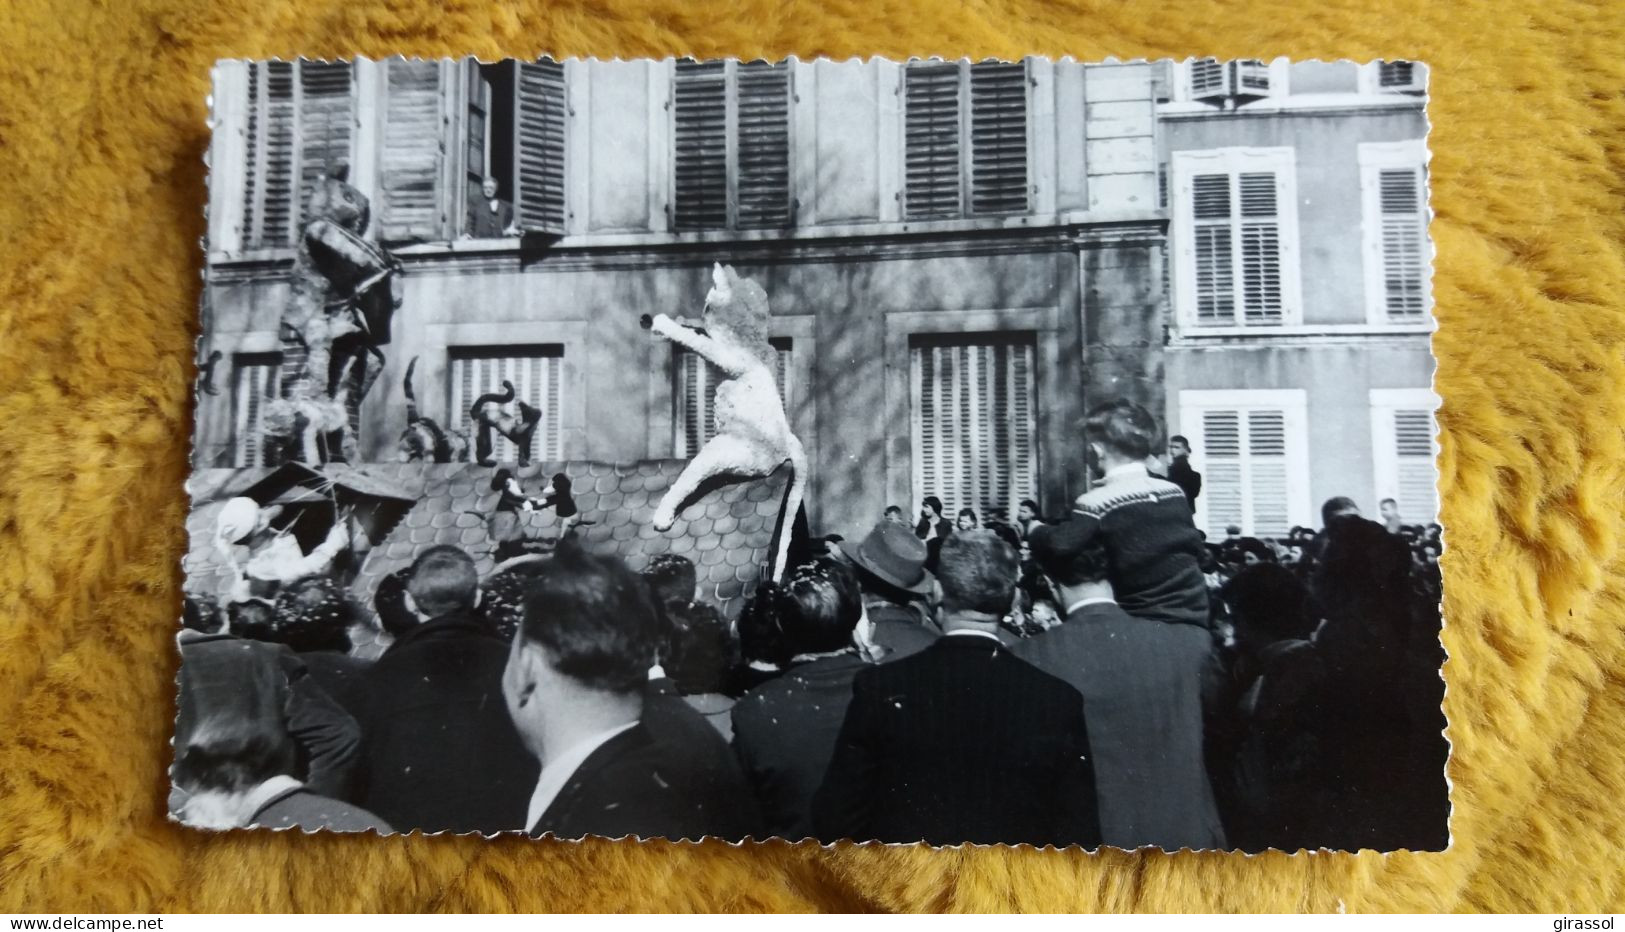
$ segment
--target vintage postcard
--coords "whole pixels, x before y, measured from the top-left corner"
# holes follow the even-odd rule
[[[698,61],[396,60],[221,62],[214,68],[205,274],[171,814],[190,826],[461,833],[1196,849],[1441,850],[1449,843],[1442,667],[1424,65],[1405,61]]]

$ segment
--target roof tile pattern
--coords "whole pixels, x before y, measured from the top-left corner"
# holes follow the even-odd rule
[[[773,539],[790,473],[784,469],[764,479],[747,480],[707,491],[681,512],[671,530],[657,533],[650,522],[661,497],[687,464],[682,460],[662,460],[625,464],[576,461],[532,464],[515,472],[527,493],[538,499],[552,474],[567,474],[582,522],[574,532],[589,552],[618,554],[637,572],[646,567],[652,557],[665,553],[681,554],[696,563],[702,596],[732,618],[771,560]],[[426,547],[451,543],[471,553],[482,576],[492,569],[495,543],[487,534],[485,520],[497,503],[498,493],[489,490],[493,469],[470,464],[380,463],[356,467],[332,466],[328,473],[354,476],[357,484],[377,479],[418,499],[397,526],[366,555],[350,591],[361,605],[370,607],[379,580],[409,565]],[[183,563],[188,590],[214,596],[229,583],[229,572],[212,544],[215,519],[229,491],[243,489],[271,471],[266,468],[200,471],[189,485],[195,497],[187,522],[191,545]],[[558,517],[549,509],[522,516],[527,536],[552,540],[558,535]]]

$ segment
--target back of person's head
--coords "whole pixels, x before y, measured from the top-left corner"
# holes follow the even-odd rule
[[[410,568],[406,568],[384,576],[380,580],[374,596],[373,604],[379,627],[393,637],[400,637],[416,625],[419,621],[406,603],[407,581],[410,576]]]
[[[679,554],[660,554],[653,557],[641,574],[651,589],[657,604],[664,605],[671,603],[688,603],[694,599],[697,588],[697,571],[693,561]]]
[[[216,606],[211,601],[188,594],[183,599],[183,607],[182,626],[187,630],[203,633],[213,633],[218,625]]]
[[[1351,498],[1344,496],[1337,496],[1327,500],[1322,507],[1322,526],[1327,529],[1331,528],[1335,520],[1339,517],[1359,514],[1358,506]]]
[[[426,549],[414,562],[405,587],[421,614],[433,618],[475,606],[479,583],[473,559],[460,548],[450,545],[440,545]]]
[[[732,656],[732,639],[726,622],[712,605],[694,602],[671,602],[664,607],[667,626],[666,642],[660,665],[682,695],[691,695],[722,692],[725,687]]]
[[[1084,427],[1087,440],[1101,445],[1106,451],[1130,460],[1142,460],[1148,457],[1154,449],[1159,432],[1156,420],[1146,408],[1125,399],[1118,399],[1095,407],[1085,416]]]
[[[780,607],[781,597],[779,583],[763,581],[743,605],[735,623],[742,658],[747,662],[758,662],[777,666],[786,663],[797,652],[790,647],[780,619]]]
[[[790,655],[832,652],[850,645],[853,631],[862,615],[862,596],[856,575],[852,569],[840,561],[825,557],[800,565],[787,574],[783,583],[771,587],[768,591],[775,605],[779,629],[782,633],[785,648]]]
[[[560,549],[539,567],[524,597],[524,619],[518,636],[542,648],[552,669],[585,687],[608,692],[630,692],[646,681],[662,631],[662,619],[647,583],[616,557],[594,555],[574,547]]]
[[[986,529],[975,529],[950,536],[944,543],[939,555],[937,577],[943,589],[943,608],[948,612],[967,611],[1000,616],[1010,611],[1019,574],[1019,564],[1016,551]]]
[[[1095,524],[1074,518],[1041,528],[1034,532],[1030,540],[1032,555],[1041,572],[1056,583],[1065,586],[1079,586],[1108,580],[1109,562],[1104,538],[1094,531]]]
[[[888,505],[883,512],[884,517],[889,518],[896,518],[902,516],[902,509],[896,505]]]
[[[275,628],[275,608],[271,603],[257,599],[230,603],[226,610],[228,632],[238,637],[270,643],[277,643]]]
[[[287,677],[271,651],[218,641],[182,646],[183,659],[179,674],[173,777],[176,784],[191,793],[210,791],[237,793],[251,789],[276,775],[296,772],[296,748],[286,725]]]
[[[1278,563],[1275,552],[1261,539],[1254,537],[1242,537],[1235,544],[1243,563]],[[1251,560],[1246,559],[1250,556]]]
[[[1313,632],[1314,623],[1307,602],[1307,590],[1296,574],[1287,568],[1276,564],[1266,563],[1244,567],[1224,588],[1224,597],[1231,610],[1231,617],[1239,639],[1248,645],[1262,646],[1284,640],[1305,639]]]

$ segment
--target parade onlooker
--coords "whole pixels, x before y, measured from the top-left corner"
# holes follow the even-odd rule
[[[1144,465],[1159,431],[1154,418],[1142,406],[1121,400],[1095,407],[1086,417],[1084,426],[1090,448],[1104,472],[1104,483],[1076,499],[1073,518],[1099,530],[1110,558],[1111,580],[1119,605],[1136,617],[1207,627],[1209,616],[1207,589],[1200,564],[1203,540],[1193,524],[1191,510],[1183,492],[1174,484],[1152,477]]]
[[[896,659],[917,653],[930,645],[939,633],[930,604],[936,580],[927,569],[928,546],[901,526],[881,521],[848,555],[856,570],[867,616],[873,627],[874,644],[885,659]]]
[[[1171,625],[1130,616],[1114,601],[1105,544],[1081,522],[1071,521],[1038,530],[1032,541],[1036,560],[1064,605],[1065,621],[1059,626],[1015,645],[1014,652],[1039,668],[1069,683],[1081,693],[1094,765],[1102,842],[1128,849],[1151,844],[1169,851],[1223,847],[1224,837],[1203,754],[1203,691],[1214,664],[1212,641],[1204,628],[1191,625]]]
[[[455,546],[439,546],[427,549],[415,560],[406,583],[405,605],[415,616],[416,624],[402,632],[366,674],[366,711],[361,721],[366,736],[364,786],[359,798],[363,805],[396,826],[427,831],[488,832],[516,829],[523,826],[526,798],[537,772],[502,704],[501,679],[509,649],[478,613],[479,589],[473,559]]]
[[[811,800],[827,770],[851,695],[853,677],[867,666],[863,656],[869,645],[861,591],[852,569],[834,560],[821,560],[796,568],[780,589],[775,599],[782,628],[794,654],[786,673],[753,689],[740,700],[734,711],[734,749],[761,802],[768,832],[793,840],[809,837],[813,830],[810,814]]]
[[[502,681],[507,708],[541,770],[531,789],[524,825],[532,834],[574,838],[593,835],[697,840],[709,834],[736,841],[758,830],[750,793],[736,767],[719,771],[711,757],[673,741],[662,741],[644,722],[646,684],[660,634],[660,616],[648,587],[617,558],[594,556],[569,547],[541,567],[526,597],[524,622],[516,639]]]
[[[941,565],[946,633],[925,652],[859,672],[830,767],[813,803],[814,824],[821,839],[857,838],[899,843],[1018,843],[1096,846],[1099,841],[1092,760],[1081,695],[1064,682],[1037,669],[1005,649],[997,633],[999,616],[1011,602],[1016,578],[1016,554],[989,531],[971,531],[953,536],[944,544]]]

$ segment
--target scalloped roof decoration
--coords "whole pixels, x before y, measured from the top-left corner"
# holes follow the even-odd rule
[[[669,532],[655,532],[650,521],[659,501],[686,465],[686,460],[658,460],[624,464],[577,461],[538,463],[515,470],[528,493],[539,497],[548,477],[561,472],[571,478],[573,496],[584,523],[574,531],[590,552],[618,554],[634,571],[641,571],[655,554],[681,554],[695,562],[702,596],[732,618],[769,566],[789,475],[785,469],[763,479],[747,480],[708,489],[681,512]],[[379,580],[408,565],[427,547],[451,543],[471,553],[482,576],[492,569],[494,543],[486,533],[485,519],[499,496],[488,487],[494,470],[471,464],[378,463],[351,467],[336,464],[325,471],[335,480],[362,487],[400,489],[416,501],[383,540],[374,542],[350,588],[359,604],[370,607]],[[210,594],[221,592],[229,576],[212,542],[215,518],[230,490],[247,488],[273,473],[273,467],[203,471],[193,476],[194,502],[187,523],[191,546],[183,561],[187,591]],[[526,517],[528,535],[551,539],[557,535],[558,519],[550,509]]]

